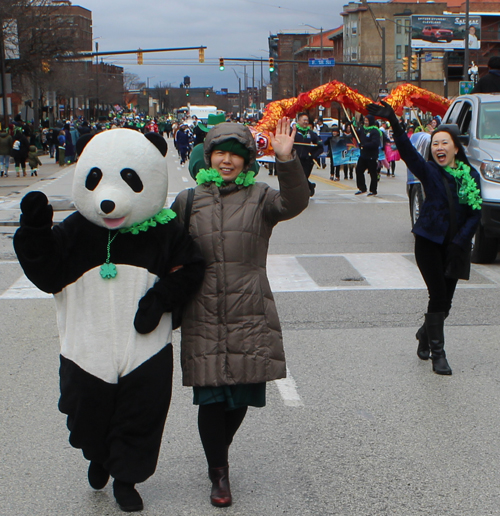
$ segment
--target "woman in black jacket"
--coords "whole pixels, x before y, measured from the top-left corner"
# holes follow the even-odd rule
[[[451,308],[452,300],[458,279],[469,279],[471,242],[481,218],[480,175],[470,164],[456,133],[449,126],[439,126],[431,135],[429,162],[425,160],[413,146],[400,125],[392,108],[383,102],[383,106],[372,104],[368,106],[369,114],[389,120],[393,129],[395,142],[399,152],[409,169],[421,182],[426,195],[419,217],[413,229],[415,236],[415,259],[428,289],[429,301],[424,325],[417,331],[418,348],[416,353],[423,361],[431,356],[434,373],[451,376],[452,371],[447,361],[444,349],[444,322]]]

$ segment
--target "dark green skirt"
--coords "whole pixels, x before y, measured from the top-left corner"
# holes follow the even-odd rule
[[[226,403],[226,410],[232,410],[246,406],[264,407],[266,403],[266,382],[255,384],[242,384],[231,386],[209,387],[193,387],[193,403],[196,405],[207,405],[213,403]]]

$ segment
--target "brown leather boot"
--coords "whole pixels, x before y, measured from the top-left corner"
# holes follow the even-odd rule
[[[229,466],[214,468],[209,468],[209,477],[212,482],[212,488],[210,498],[212,505],[219,507],[226,507],[232,505],[232,498],[230,490],[229,475]]]

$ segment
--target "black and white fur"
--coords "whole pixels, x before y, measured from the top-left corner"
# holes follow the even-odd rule
[[[129,129],[116,129],[98,134],[85,143],[76,167],[73,186],[73,198],[77,211],[52,228],[52,209],[42,192],[30,192],[21,202],[21,224],[13,242],[19,260],[28,278],[43,291],[54,294],[61,345],[60,366],[61,397],[58,407],[67,417],[71,445],[82,449],[86,458],[103,466],[117,480],[133,483],[145,481],[154,472],[171,395],[172,367],[172,310],[184,304],[197,289],[203,277],[203,259],[188,234],[175,220],[135,234],[117,231],[150,218],[165,206],[168,188],[165,139],[152,133],[145,135]],[[99,268],[106,260],[109,239],[110,243],[110,261],[116,265],[118,275],[111,279],[102,279]]]

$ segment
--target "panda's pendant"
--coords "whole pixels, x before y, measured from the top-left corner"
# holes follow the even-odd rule
[[[118,232],[111,238],[111,231],[108,231],[107,257],[105,263],[101,265],[100,270],[100,274],[103,279],[114,279],[117,275],[117,269],[115,264],[110,261],[110,248],[111,244],[117,236]]]
[[[110,262],[108,263],[104,263],[100,268],[100,274],[103,279],[111,279],[115,278],[117,274],[117,270],[115,264],[114,264]]]

